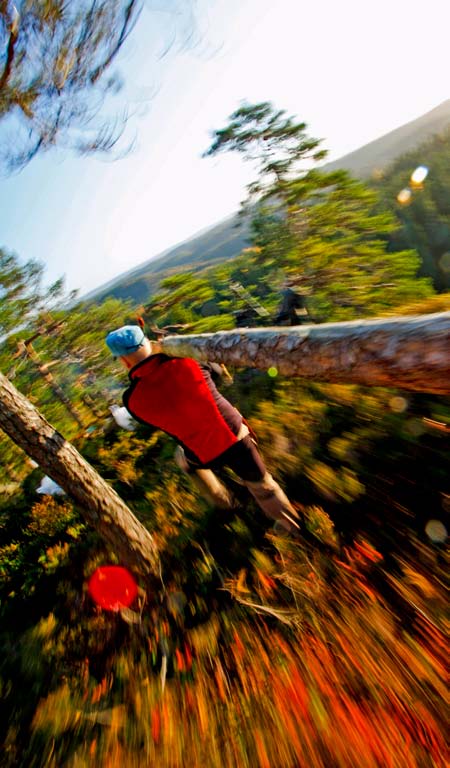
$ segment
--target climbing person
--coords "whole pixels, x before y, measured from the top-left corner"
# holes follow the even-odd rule
[[[162,353],[160,343],[149,340],[141,326],[128,325],[111,332],[106,336],[106,344],[111,352],[129,372],[130,386],[123,394],[123,403],[135,420],[162,430],[176,439],[178,443],[175,458],[181,469],[191,476],[204,497],[219,508],[233,508],[235,502],[230,492],[213,472],[215,468],[228,467],[241,479],[266,515],[277,522],[278,526],[292,533],[299,530],[298,514],[279,485],[267,470],[243,416],[217,389],[212,378],[212,368],[207,364],[200,364],[193,359],[172,357]]]
[[[276,325],[291,326],[312,322],[308,312],[305,294],[294,291],[287,282],[281,291],[282,299],[277,310],[275,321]]]

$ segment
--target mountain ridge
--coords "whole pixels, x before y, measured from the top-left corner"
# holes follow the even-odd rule
[[[444,130],[450,123],[450,100],[449,98],[429,111],[368,143],[337,159],[322,166],[323,170],[330,171],[343,168],[363,178],[369,176],[373,173],[386,167],[400,155],[405,153],[414,148],[431,136]],[[422,134],[418,138],[418,133]]]
[[[167,249],[94,289],[84,296],[81,300],[100,301],[109,296],[126,299],[130,298],[141,303],[155,290],[162,279],[172,273],[174,269],[197,270],[221,260],[225,261],[237,255],[248,245],[249,219],[244,220],[237,214],[233,214],[209,226],[198,231],[189,238]],[[418,146],[434,135],[443,131],[450,125],[450,98],[429,111],[347,154],[322,166],[321,169],[325,171],[344,169],[361,178],[367,178],[387,167],[399,156]]]

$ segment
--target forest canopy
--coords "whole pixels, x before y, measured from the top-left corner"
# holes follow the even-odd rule
[[[11,441],[1,438],[3,498],[0,508],[0,630],[3,652],[0,664],[0,733],[6,765],[119,765],[186,764],[233,768],[237,765],[330,765],[387,764],[407,758],[411,768],[442,764],[446,597],[443,588],[448,500],[448,403],[442,398],[395,389],[301,382],[273,371],[235,370],[222,391],[248,418],[270,471],[278,478],[303,517],[300,542],[278,535],[234,479],[224,475],[237,497],[236,509],[225,513],[210,507],[173,461],[174,441],[167,435],[139,423],[127,432],[113,420],[109,407],[118,405],[127,375],[108,354],[103,340],[108,330],[144,318],[149,335],[158,337],[169,325],[180,333],[222,330],[236,326],[273,324],[284,291],[302,298],[294,309],[299,324],[444,310],[449,295],[437,293],[414,239],[396,240],[399,224],[390,201],[399,184],[406,184],[407,168],[386,176],[386,184],[367,185],[342,172],[323,174],[317,166],[323,155],[304,124],[290,121],[269,105],[249,106],[234,118],[228,148],[254,154],[253,117],[271,130],[252,192],[258,191],[259,203],[253,212],[250,246],[237,257],[209,268],[168,276],[141,307],[111,297],[103,303],[66,301],[59,282],[49,289],[42,288],[42,267],[4,250],[1,254],[0,289],[6,300],[0,307],[0,368],[111,485],[158,544],[162,569],[152,591],[140,581],[130,606],[105,611],[87,587],[100,565],[121,565],[118,551],[87,523],[84,507],[66,495],[39,495],[43,471],[30,465]],[[432,171],[406,212],[432,210]],[[292,152],[276,154],[287,138]],[[309,161],[294,172],[290,161],[305,160]],[[239,122],[243,117],[248,137],[242,137]]]

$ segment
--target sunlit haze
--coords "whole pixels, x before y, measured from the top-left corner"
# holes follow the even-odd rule
[[[68,288],[86,292],[237,211],[252,169],[230,155],[217,160],[201,159],[212,129],[221,127],[243,98],[251,102],[268,100],[308,123],[310,134],[323,139],[332,160],[423,114],[448,98],[448,7],[444,0],[424,3],[381,0],[370,5],[351,0],[334,3],[302,3],[295,0],[201,0],[192,7],[196,18],[195,44],[183,44],[191,20],[155,11],[147,4],[119,64],[127,87],[115,100],[121,111],[121,98],[127,97],[130,116],[129,137],[137,136],[133,152],[114,163],[97,157],[75,158],[60,151],[36,158],[22,173],[1,179],[1,245],[25,258],[44,261],[49,282],[66,273]],[[169,45],[174,34],[179,35],[174,45]]]

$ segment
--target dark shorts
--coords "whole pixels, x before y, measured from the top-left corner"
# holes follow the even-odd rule
[[[217,469],[226,466],[233,470],[238,477],[245,481],[252,482],[257,482],[261,480],[267,472],[265,465],[254,441],[249,434],[229,448],[213,461],[205,465],[197,464],[189,459],[187,459],[191,472],[201,468]]]

